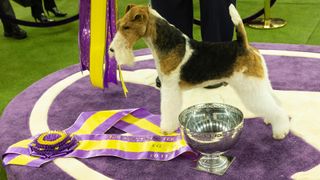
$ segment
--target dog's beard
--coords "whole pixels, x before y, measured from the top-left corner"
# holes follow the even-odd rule
[[[127,40],[120,34],[122,33],[116,33],[116,34],[111,44],[110,45],[110,49],[114,49],[112,53],[109,49],[109,54],[112,58],[114,56],[116,60],[119,65],[133,65],[134,63],[134,57],[132,48],[128,47],[129,46]]]

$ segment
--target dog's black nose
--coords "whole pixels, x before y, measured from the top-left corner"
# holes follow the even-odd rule
[[[108,49],[112,52],[114,52],[114,49],[112,48]]]

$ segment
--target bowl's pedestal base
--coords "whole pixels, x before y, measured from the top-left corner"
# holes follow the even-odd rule
[[[203,156],[198,160],[196,170],[202,171],[213,174],[218,175],[222,175],[225,173],[232,163],[234,161],[235,157],[221,155],[217,156],[210,155],[212,156]]]

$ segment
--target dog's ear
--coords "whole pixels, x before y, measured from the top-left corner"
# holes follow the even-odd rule
[[[140,22],[138,21],[143,21],[147,20],[147,9],[143,8],[140,9],[136,11],[133,11],[133,15],[131,21]]]
[[[137,13],[139,14],[135,14],[134,18],[131,20],[136,21],[142,21],[144,19],[144,15],[141,13]]]
[[[126,13],[133,7],[137,5],[133,4],[130,4],[128,5],[127,5],[125,13]]]

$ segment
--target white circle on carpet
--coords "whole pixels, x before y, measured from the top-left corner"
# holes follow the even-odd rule
[[[319,109],[315,107],[320,107],[320,92],[294,91],[275,91],[277,95],[282,102],[284,107],[293,118],[291,128],[292,132],[303,139],[311,145],[320,150],[320,118],[318,115]],[[48,124],[48,113],[51,105],[57,96],[65,89],[81,78],[88,76],[88,71],[82,72],[84,73],[79,72],[71,75],[55,84],[46,90],[36,103],[33,108],[29,118],[29,125],[30,131],[33,136],[50,130]],[[244,113],[246,117],[255,117],[242,104],[240,100],[230,87],[225,87],[211,90],[203,89],[203,88],[191,90],[184,93],[184,101],[183,108],[196,104],[207,102],[219,102],[231,104],[241,109]],[[56,165],[72,177],[76,179],[111,179],[106,176],[92,169],[80,161],[79,161],[74,158],[59,158],[53,161]],[[127,82],[152,86],[155,86],[155,80],[157,73],[155,69],[142,69],[144,70],[128,71],[123,71],[124,80]],[[280,50],[260,50],[263,55],[300,57],[311,58],[320,58],[320,53],[303,52]],[[294,174],[291,178],[299,179],[312,178],[319,177],[315,175],[320,174],[320,164],[318,166],[307,172]],[[152,56],[150,55],[145,55],[136,58],[137,61],[151,60]],[[130,91],[128,95],[130,98]],[[191,97],[198,97],[196,98],[189,98]]]

